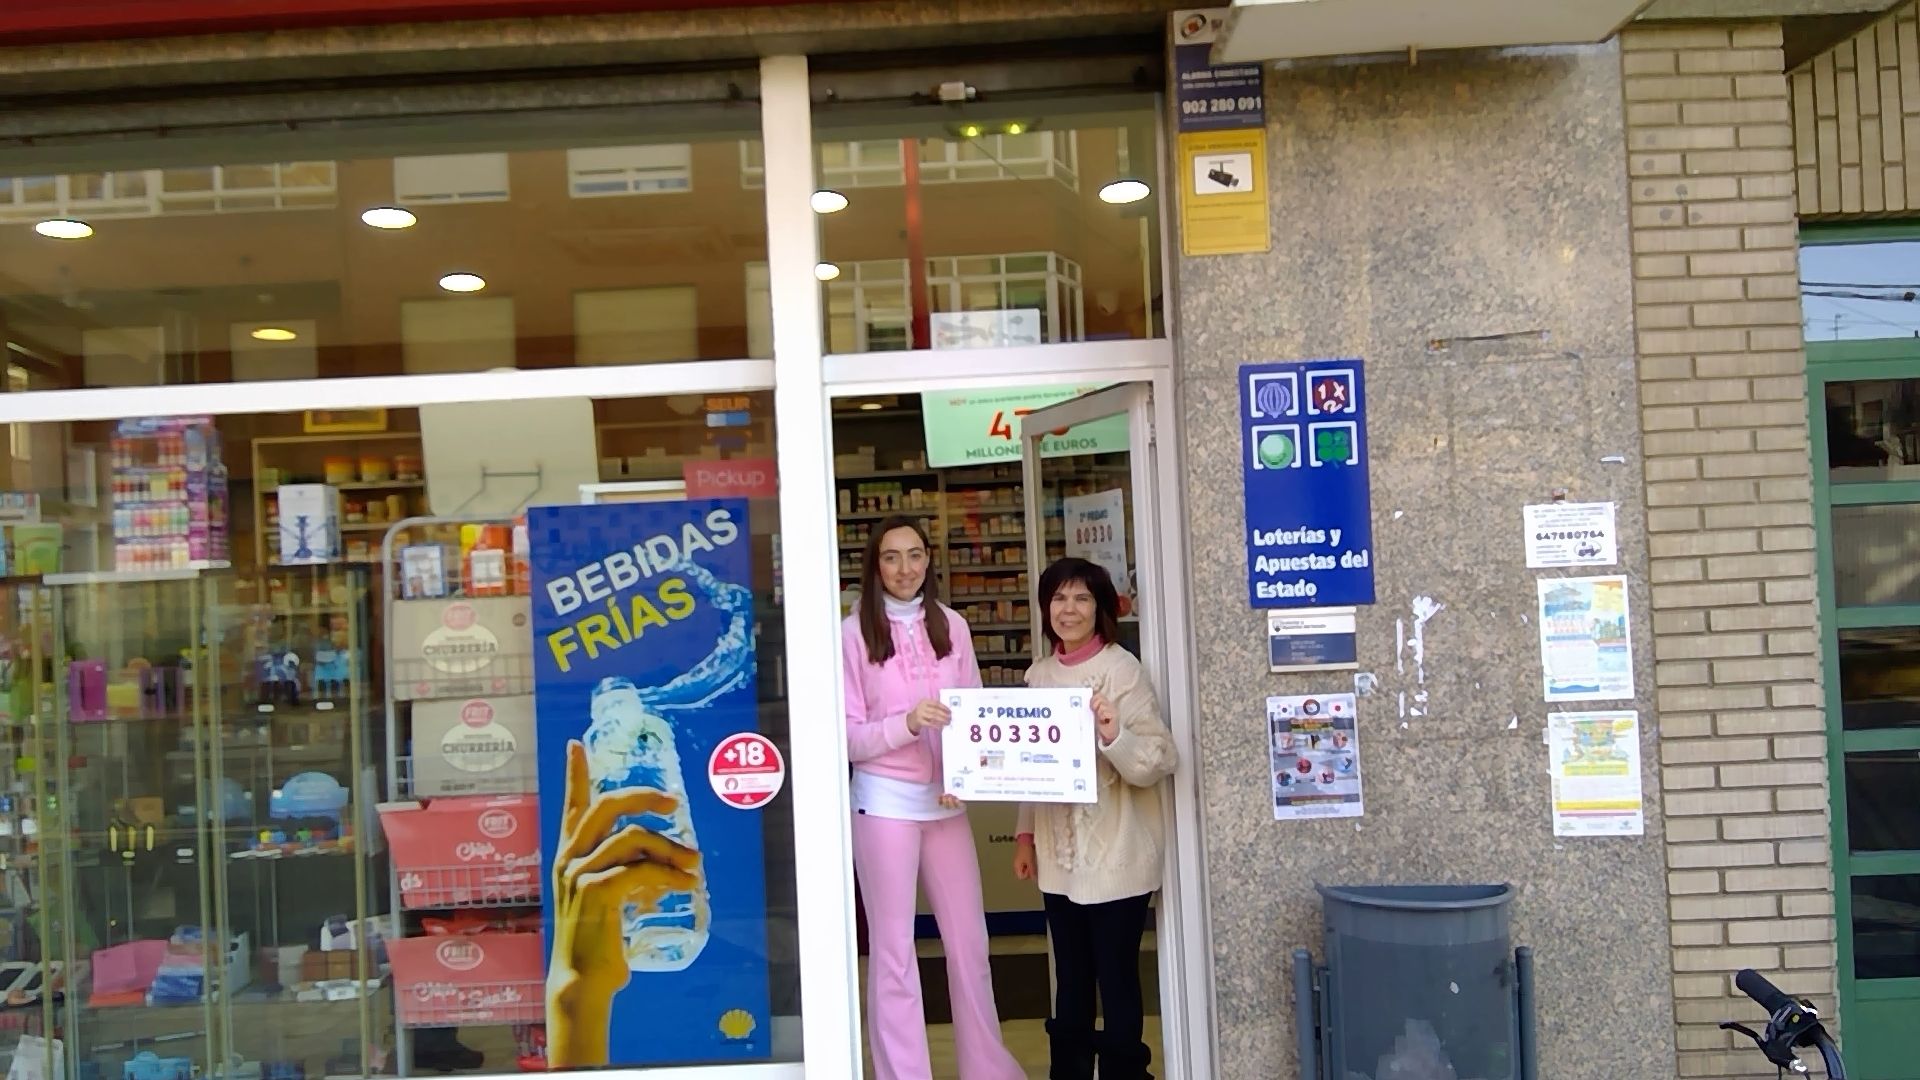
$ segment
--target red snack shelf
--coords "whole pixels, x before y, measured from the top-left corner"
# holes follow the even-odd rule
[[[529,795],[448,797],[422,802],[383,803],[378,807],[400,887],[403,907],[419,909],[537,904],[541,897],[541,882],[537,798]]]
[[[408,1028],[471,1025],[539,1024],[545,1021],[542,935],[509,933],[422,937],[394,940],[387,943],[394,979],[399,1023]]]

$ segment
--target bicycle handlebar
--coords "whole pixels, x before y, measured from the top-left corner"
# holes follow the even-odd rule
[[[1736,974],[1735,986],[1758,1004],[1771,1016],[1794,1003],[1792,999],[1754,969],[1743,969]]]
[[[1744,968],[1735,975],[1735,986],[1768,1012],[1769,1018],[1764,1034],[1754,1032],[1745,1026],[1729,1022],[1721,1025],[1750,1036],[1772,1063],[1784,1069],[1790,1067],[1804,1075],[1805,1069],[1793,1053],[1794,1047],[1807,1046],[1818,1049],[1829,1080],[1844,1080],[1844,1066],[1839,1049],[1822,1025],[1818,1013],[1811,1006],[1797,1002],[1756,971]]]

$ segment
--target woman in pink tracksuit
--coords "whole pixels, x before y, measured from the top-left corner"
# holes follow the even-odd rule
[[[932,1075],[915,945],[916,883],[923,887],[940,930],[946,959],[960,1080],[1023,1080],[1025,1073],[1003,1044],[991,981],[977,852],[963,806],[943,793],[941,731],[950,721],[949,710],[937,700],[942,689],[981,685],[969,629],[959,614],[938,603],[930,574],[930,543],[924,529],[913,519],[897,516],[878,523],[866,548],[858,611],[842,625],[847,733],[851,773],[853,856],[869,929],[867,1023],[876,1080],[929,1080]]]

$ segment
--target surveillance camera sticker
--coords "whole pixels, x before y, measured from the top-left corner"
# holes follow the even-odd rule
[[[1193,160],[1195,194],[1203,196],[1249,192],[1252,188],[1253,170],[1253,155],[1244,151],[1213,154],[1197,154]]]

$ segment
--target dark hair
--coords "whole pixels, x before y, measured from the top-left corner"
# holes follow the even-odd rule
[[[896,514],[880,521],[872,530],[864,552],[860,580],[859,621],[869,660],[874,665],[882,665],[894,655],[892,633],[885,607],[887,594],[879,574],[880,545],[887,534],[902,528],[911,529],[928,553],[928,571],[919,593],[923,601],[923,616],[929,641],[937,658],[943,659],[952,653],[950,626],[939,607],[935,576],[932,569],[932,545],[925,527],[916,519]]]
[[[1071,557],[1055,561],[1041,575],[1036,600],[1045,608],[1049,608],[1052,600],[1062,589],[1071,584],[1082,584],[1092,595],[1095,605],[1095,633],[1106,643],[1115,643],[1119,635],[1119,596],[1109,574],[1103,567],[1084,559]],[[1043,634],[1054,649],[1060,648],[1061,642],[1052,625],[1049,611],[1042,620]]]

